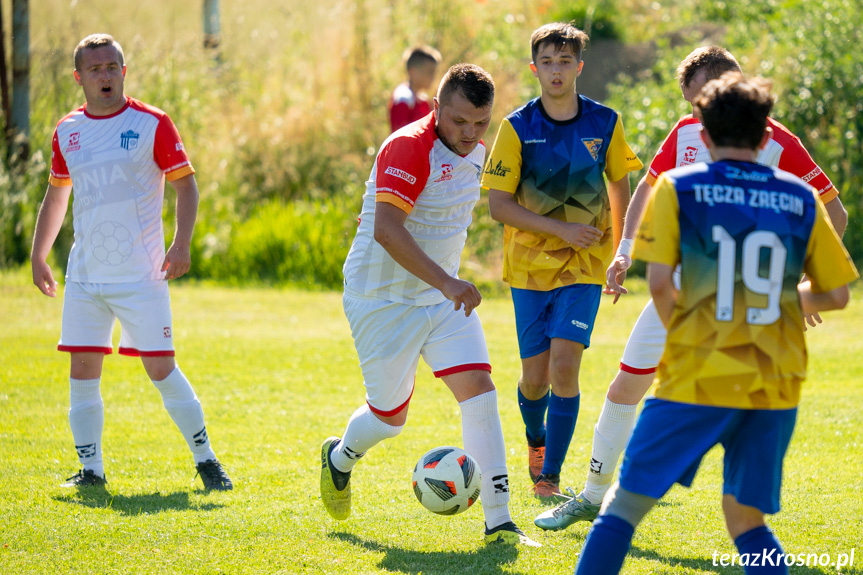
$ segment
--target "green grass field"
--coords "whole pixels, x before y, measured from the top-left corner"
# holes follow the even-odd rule
[[[455,401],[424,365],[420,368],[409,421],[402,435],[371,450],[354,472],[354,513],[348,521],[336,522],[325,513],[318,496],[320,441],[342,431],[349,415],[364,400],[360,374],[339,294],[179,284],[172,289],[178,360],[202,400],[213,445],[236,484],[233,492],[206,494],[195,481],[191,456],[137,360],[113,355],[106,360],[102,389],[106,409],[105,460],[109,482],[107,493],[80,494],[57,486],[78,468],[68,424],[68,357],[54,350],[59,333],[62,302],[39,295],[26,271],[0,272],[0,439],[4,459],[0,479],[0,573],[278,573],[539,574],[571,572],[588,527],[580,523],[561,533],[544,533],[531,524],[543,507],[530,498],[522,428],[514,397],[519,368],[511,305],[507,298],[486,300],[479,309],[488,338],[508,449],[514,519],[544,547],[522,551],[482,548],[482,514],[478,506],[457,517],[439,517],[423,510],[410,489],[411,470],[421,454],[435,445],[461,444],[459,415]],[[863,293],[858,289],[848,311],[826,315],[825,324],[809,333],[810,370],[795,435],[786,462],[783,509],[772,521],[788,553],[838,554],[855,550],[855,566],[842,573],[863,573],[863,438],[859,407],[863,401],[863,362],[858,355]],[[708,455],[692,489],[674,488],[638,530],[624,573],[742,573],[742,567],[714,567],[712,555],[736,552],[725,533],[719,507],[721,484],[720,452]],[[581,415],[562,479],[580,489],[589,457],[593,424],[630,328],[647,297],[643,283],[634,285],[634,293],[613,307],[604,299],[593,344],[583,363]],[[834,566],[792,568],[792,573],[836,573]]]

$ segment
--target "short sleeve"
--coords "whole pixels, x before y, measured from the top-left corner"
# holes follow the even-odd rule
[[[648,200],[635,240],[633,257],[648,262],[665,264],[671,266],[676,266],[680,259],[679,205],[675,188],[673,182],[666,176],[660,176]]]
[[[647,183],[653,185],[661,174],[675,167],[677,155],[677,141],[678,131],[681,126],[681,121],[678,122],[666,137],[650,164],[647,176]]]
[[[72,185],[71,177],[60,147],[58,134],[55,128],[52,140],[52,145],[51,168],[49,176],[49,184],[59,187],[64,187]]]
[[[812,282],[812,291],[818,293],[826,292],[854,281],[859,275],[850,256],[829,221],[829,217],[822,202],[814,202],[817,210],[812,232],[810,236],[804,268],[805,272]]]
[[[173,181],[195,172],[187,155],[178,131],[169,117],[165,114],[160,117],[156,130],[154,148],[154,160],[166,175],[167,181]]]
[[[788,140],[779,161],[778,168],[791,173],[799,177],[817,190],[823,203],[827,203],[839,195],[831,180],[815,162],[809,153],[796,136]]]
[[[617,114],[616,122],[609,147],[606,156],[606,165],[605,172],[610,181],[616,182],[625,176],[629,172],[641,169],[643,165],[626,141],[621,116]]]
[[[429,156],[430,150],[421,138],[403,136],[394,138],[385,144],[377,157],[375,178],[376,186],[376,201],[391,203],[409,214],[427,182],[430,171]]]
[[[500,126],[499,130],[481,178],[481,188],[486,189],[495,189],[511,193],[515,193],[520,182],[522,161],[521,141],[516,131],[508,119],[504,119]]]

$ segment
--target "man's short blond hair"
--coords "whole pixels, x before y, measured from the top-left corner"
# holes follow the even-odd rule
[[[102,33],[96,33],[88,36],[81,40],[75,49],[73,54],[75,70],[80,71],[79,67],[81,63],[82,54],[80,53],[85,49],[93,49],[105,46],[113,46],[118,52],[120,59],[120,64],[125,66],[124,54],[121,46],[111,35]]]

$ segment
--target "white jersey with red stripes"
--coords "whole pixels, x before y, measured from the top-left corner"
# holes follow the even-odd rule
[[[762,165],[776,167],[794,174],[817,189],[824,203],[834,199],[838,194],[831,181],[811,157],[798,138],[784,126],[771,118],[767,118],[768,125],[772,130],[772,134],[764,148],[760,150],[756,162]],[[709,153],[700,136],[702,125],[698,118],[688,115],[678,121],[666,138],[650,165],[649,170],[648,183],[653,185],[660,174],[673,168],[689,165],[700,162],[710,163],[711,159]]]
[[[435,133],[435,115],[431,114],[390,134],[381,147],[366,185],[358,230],[344,265],[345,289],[352,294],[420,306],[433,305],[445,301],[443,294],[399,265],[374,238],[374,219],[376,202],[385,202],[395,205],[408,214],[404,225],[421,249],[451,276],[456,278],[474,206],[480,197],[480,176],[485,157],[485,146],[481,143],[466,156],[461,156],[446,147]]]
[[[73,186],[73,213],[74,243],[70,252],[66,281],[92,283],[122,283],[164,279],[164,273],[161,269],[165,254],[162,214],[165,178],[172,181],[194,172],[175,126],[163,111],[128,97],[124,107],[110,116],[90,116],[85,106],[72,112],[59,121],[53,137],[50,181],[53,186]]]

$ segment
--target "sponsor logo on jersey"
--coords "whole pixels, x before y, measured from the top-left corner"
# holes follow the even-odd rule
[[[416,181],[416,177],[402,170],[393,167],[389,167],[385,170],[385,174],[391,175],[399,178],[406,181],[410,184],[414,184]]]
[[[496,165],[493,165],[493,159],[490,158],[488,163],[486,167],[485,173],[489,175],[496,176],[505,177],[511,170],[511,168],[507,167],[502,164],[502,161],[498,161]]]
[[[171,338],[171,328],[169,327],[164,327],[163,330],[163,337],[166,338]]]
[[[733,166],[727,166],[725,170],[725,176],[730,179],[738,180],[762,182],[768,182],[768,174],[759,172],[752,172],[740,169],[739,167]]]
[[[684,150],[683,158],[681,164],[681,165],[692,164],[696,162],[698,152],[698,148],[689,146]]]
[[[80,149],[80,132],[76,132],[69,135],[68,145],[64,152],[65,153],[78,150]]]
[[[594,161],[598,161],[599,153],[601,147],[603,143],[603,139],[599,138],[582,138],[583,143],[594,160]]]
[[[441,167],[442,171],[442,175],[437,179],[433,182],[440,182],[453,179],[450,173],[453,169],[452,164],[442,164]]]
[[[801,179],[805,182],[809,182],[813,179],[820,175],[823,171],[817,165],[812,171],[805,175]]]
[[[121,134],[121,141],[120,145],[123,149],[130,150],[137,148],[138,140],[140,135],[132,130],[131,129]]]
[[[179,142],[175,144],[175,150],[178,151],[182,151],[184,150],[184,146],[183,143]]]
[[[532,140],[527,140],[522,143],[524,144],[537,144],[546,143],[546,139],[534,139]]]
[[[589,325],[585,323],[577,320],[572,320],[572,325],[574,325],[579,328],[584,330],[588,329]]]

